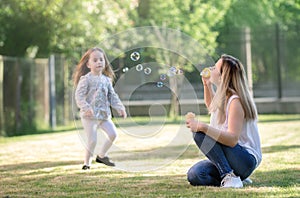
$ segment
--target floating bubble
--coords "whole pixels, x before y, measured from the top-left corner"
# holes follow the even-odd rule
[[[159,81],[160,82],[157,82],[156,86],[159,88],[163,87],[164,83],[163,85],[163,82]]]
[[[167,77],[167,75],[166,74],[162,74],[161,73],[160,78],[161,81],[165,81]]]
[[[140,53],[136,51],[132,53],[131,53],[130,57],[132,61],[138,61],[140,58]]]
[[[138,71],[142,71],[143,69],[143,65],[142,64],[138,64],[136,67],[137,72]]]
[[[173,66],[170,68],[170,72],[175,73],[176,73],[177,69],[175,66]]]
[[[148,75],[152,72],[151,68],[148,67],[144,69],[144,73],[147,75]]]
[[[125,73],[130,69],[127,67],[125,67],[122,69],[123,73]]]
[[[200,74],[202,76],[205,78],[209,78],[211,74],[211,72],[209,68],[207,67],[203,69]]]
[[[170,68],[168,72],[168,76],[171,77],[176,75],[177,68],[174,66],[170,67]]]
[[[183,75],[183,73],[184,73],[182,69],[178,68],[180,69],[177,69],[176,73],[178,74],[176,75]]]

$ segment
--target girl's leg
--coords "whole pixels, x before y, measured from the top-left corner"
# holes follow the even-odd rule
[[[187,174],[187,178],[191,185],[198,186],[198,185],[209,186],[220,186],[221,178],[217,168],[216,167],[211,161],[207,160],[204,160],[197,163],[190,168]]]
[[[112,145],[117,136],[116,128],[114,124],[111,120],[106,120],[102,122],[100,126],[102,126],[101,127],[107,135],[107,138],[102,146],[102,147],[99,153],[99,157],[103,158],[103,157],[107,156],[107,153],[109,149]]]
[[[98,122],[96,121],[82,118],[81,120],[83,125],[84,130],[87,136],[87,144],[86,148],[84,161],[84,165],[90,166],[92,161],[92,158],[97,141],[97,132]]]

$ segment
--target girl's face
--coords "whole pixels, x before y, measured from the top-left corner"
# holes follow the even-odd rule
[[[94,51],[90,54],[89,59],[86,65],[87,65],[88,68],[90,68],[92,74],[97,75],[101,74],[103,70],[105,67],[105,61],[104,54],[101,52],[97,50],[95,51]]]
[[[211,70],[211,75],[210,79],[211,83],[212,83],[217,86],[219,86],[219,85],[221,81],[221,72],[220,74],[222,63],[222,59],[220,58],[214,66],[210,68]]]

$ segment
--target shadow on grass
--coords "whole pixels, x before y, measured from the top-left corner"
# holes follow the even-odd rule
[[[22,131],[20,133],[11,135],[7,135],[6,137],[16,137],[32,135],[47,134],[56,133],[65,132],[74,131],[79,129],[79,130],[83,128],[78,128],[71,126],[73,127],[69,127],[61,129],[40,129],[36,130]]]
[[[296,149],[300,148],[300,145],[274,145],[276,146],[262,147],[262,153],[267,153],[282,152],[286,152],[291,149]]]
[[[77,164],[81,166],[82,162],[83,161],[54,161],[56,162],[50,161],[43,161],[41,162],[30,162],[13,164],[5,165],[1,165],[0,168],[0,172],[10,171],[23,170],[25,171],[30,170],[40,169],[47,168],[53,168],[57,167],[66,166]]]
[[[147,175],[124,172],[116,170],[98,167],[93,168],[91,171],[73,171],[75,170],[60,172],[63,166],[76,165],[81,163],[81,161],[58,161],[54,162],[48,161],[41,161],[43,162],[24,163],[0,166],[1,177],[5,178],[10,177],[13,179],[6,179],[5,188],[2,189],[2,194],[10,197],[23,196],[33,197],[47,195],[46,197],[52,195],[58,197],[64,197],[67,195],[71,197],[144,197],[152,195],[148,197],[240,197],[245,197],[245,192],[251,197],[263,197],[270,196],[279,197],[284,194],[293,195],[293,191],[285,192],[272,192],[259,187],[292,187],[295,189],[299,181],[299,170],[292,169],[288,169],[272,171],[256,171],[252,178],[254,183],[246,186],[246,188],[236,190],[232,189],[221,189],[217,187],[190,186],[187,180],[185,172],[177,172],[173,174],[163,175],[151,174]],[[42,170],[49,167],[52,170]]]
[[[283,170],[263,171],[256,171],[254,175],[255,177],[254,181],[253,186],[262,187],[287,187],[299,185],[300,171],[299,169],[281,169]]]
[[[126,121],[120,122],[115,122],[115,124],[117,128],[122,127],[126,127],[143,126],[154,126],[158,125],[161,126],[175,124],[185,124],[184,122],[175,120],[176,121],[172,121],[173,120],[169,121],[164,121],[166,122],[158,121],[144,121],[128,122],[124,122]]]
[[[188,145],[170,146],[155,148],[156,149],[135,150],[130,152],[118,151],[110,152],[113,154],[111,154],[114,158],[114,160],[123,161],[145,160],[154,160],[171,158],[172,159],[187,159],[194,158],[198,156],[199,156],[199,149],[194,145],[190,144]]]
[[[40,134],[52,133],[65,132],[77,130],[79,128],[74,127],[73,125],[72,127],[70,127],[62,129],[51,129],[39,130],[31,134],[31,135]]]

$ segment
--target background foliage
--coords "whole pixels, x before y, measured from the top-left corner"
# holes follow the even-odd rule
[[[245,38],[244,28],[249,27],[251,32],[252,64],[254,91],[254,97],[277,97],[277,88],[282,85],[283,96],[299,96],[300,76],[300,51],[299,44],[300,0],[278,0],[274,1],[264,0],[200,0],[196,1],[190,0],[62,0],[0,0],[0,54],[4,56],[3,96],[4,100],[4,108],[0,110],[12,129],[12,135],[23,126],[30,131],[35,130],[39,122],[32,117],[43,118],[44,105],[42,95],[43,88],[39,87],[45,79],[44,75],[48,69],[35,63],[37,58],[47,58],[52,54],[58,54],[62,59],[57,59],[56,72],[56,102],[57,106],[56,113],[59,124],[65,124],[65,118],[71,110],[66,108],[70,97],[68,87],[72,87],[71,78],[74,66],[86,49],[97,45],[107,38],[120,32],[133,28],[144,26],[154,26],[168,28],[180,31],[192,38],[203,46],[208,52],[210,56],[216,59],[223,53],[228,53],[240,58],[245,65]],[[164,62],[169,65],[178,64],[187,65],[182,58],[172,59],[173,53],[156,52],[149,48],[143,50],[143,58],[139,61],[152,62]],[[198,72],[193,72],[194,67],[185,67],[185,75],[197,90],[200,89]],[[112,62],[114,69],[119,69],[124,66],[132,67],[129,57],[131,50]],[[131,42],[138,42],[142,39],[146,39],[149,35],[140,38],[133,35],[128,38],[120,39],[118,45],[123,46],[130,45]],[[117,77],[121,76],[121,69],[117,73]],[[19,128],[15,123],[22,123]],[[178,40],[175,35],[172,40]],[[19,57],[14,60],[10,57]],[[195,50],[191,45],[191,50]],[[39,98],[38,102],[34,98]]]
[[[222,1],[214,0],[210,1],[204,0],[195,1],[189,0],[122,0],[53,0],[49,1],[45,0],[1,0],[0,9],[0,21],[1,25],[0,34],[0,54],[12,56],[25,56],[31,55],[35,57],[48,57],[52,53],[65,53],[68,55],[76,52],[80,53],[82,48],[86,48],[99,42],[108,35],[113,34],[131,27],[136,27],[150,25],[165,26],[179,30],[189,35],[200,42],[203,46],[207,47],[213,53],[218,46],[217,37],[228,29],[246,26],[253,28],[263,25],[268,25],[279,23],[284,29],[288,29],[289,25],[298,25],[300,20],[299,14],[300,8],[300,4],[299,0],[279,0],[275,1],[261,0],[226,0]],[[37,50],[36,56],[33,52]]]
[[[240,49],[232,50],[234,41],[239,41],[241,36],[240,32],[242,27],[250,27],[254,36],[258,36],[262,40],[268,40],[269,35],[263,28],[269,29],[278,24],[282,30],[286,32],[286,37],[289,47],[285,49],[285,55],[292,56],[284,59],[298,71],[287,75],[298,74],[299,70],[296,66],[299,62],[299,56],[295,56],[300,51],[297,42],[289,41],[299,34],[300,8],[300,0],[279,0],[275,1],[263,0],[226,0],[222,1],[214,0],[209,1],[205,0],[194,1],[190,0],[123,0],[50,0],[1,0],[0,8],[0,54],[8,56],[29,57],[35,58],[46,57],[54,53],[58,53],[77,61],[85,49],[98,44],[107,37],[129,28],[155,25],[179,30],[193,38],[206,48],[211,56],[217,58],[221,52],[229,52],[240,57]],[[268,71],[271,64],[269,60],[273,58],[270,54],[263,52],[272,48],[269,41],[265,43],[258,43],[264,51],[260,52],[265,58],[253,57],[255,70]],[[260,61],[264,64],[257,65]]]

